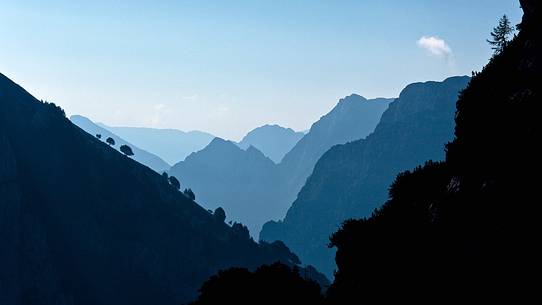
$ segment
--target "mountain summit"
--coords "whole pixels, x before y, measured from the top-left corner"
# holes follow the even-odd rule
[[[302,132],[296,132],[290,128],[285,128],[278,125],[264,125],[251,131],[239,142],[239,146],[244,149],[247,149],[251,145],[257,148],[276,163],[280,163],[285,154],[289,152],[304,135]]]
[[[219,138],[214,138],[209,145],[202,150],[191,154],[185,160],[174,165],[168,173],[179,178],[183,187],[187,187],[192,189],[203,206],[212,210],[222,206],[225,210],[228,220],[241,222],[247,226],[256,238],[261,227],[270,217],[274,218],[279,216],[272,201],[275,196],[271,187],[278,184],[278,177],[275,169],[276,165],[260,151],[252,145],[245,150],[241,149],[236,143]]]

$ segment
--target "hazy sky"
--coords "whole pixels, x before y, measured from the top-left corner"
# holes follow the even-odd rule
[[[268,123],[275,123],[302,131],[333,107],[341,97],[354,93],[369,97],[395,97],[405,85],[416,81],[439,80],[452,75],[470,75],[472,70],[478,70],[486,63],[491,51],[485,40],[501,15],[507,13],[515,24],[521,20],[519,1],[509,0],[436,0],[280,1],[136,1],[54,1],[0,0],[0,71],[24,87],[38,98],[54,102],[62,106],[68,114],[81,114],[110,125],[143,126],[208,131],[222,137],[238,140],[250,129]]]

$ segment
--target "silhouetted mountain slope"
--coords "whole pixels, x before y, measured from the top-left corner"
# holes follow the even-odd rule
[[[106,129],[103,128],[94,123],[89,119],[83,116],[77,115],[70,116],[70,121],[94,137],[97,133],[101,135],[101,140],[105,142],[108,137],[114,139],[116,143],[113,147],[118,150],[123,145],[127,145],[131,147],[134,153],[133,159],[144,165],[149,167],[159,173],[169,170],[170,165],[168,164],[159,157],[139,148],[133,144],[127,141]]]
[[[536,279],[540,257],[539,242],[541,229],[539,199],[539,174],[542,167],[540,145],[542,137],[540,126],[542,74],[542,24],[541,1],[521,0],[524,16],[518,36],[479,73],[475,75],[457,102],[455,138],[447,147],[446,162],[438,164],[430,163],[413,171],[400,174],[391,188],[389,201],[368,219],[347,222],[332,238],[332,244],[338,248],[336,259],[339,269],[330,292],[330,301],[335,304],[388,304],[399,300],[403,303],[513,303],[517,304],[528,303],[539,297],[539,288]]]
[[[264,125],[251,131],[239,142],[239,146],[246,150],[249,146],[253,146],[276,163],[280,163],[285,154],[289,152],[304,135],[302,132],[296,132],[289,128],[285,128],[278,125]]]
[[[333,256],[334,251],[326,247],[330,235],[347,219],[367,216],[387,199],[387,190],[397,173],[413,167],[429,159],[440,160],[444,158],[443,146],[453,137],[455,102],[459,93],[468,83],[469,77],[454,77],[441,82],[416,83],[407,86],[383,114],[380,122],[373,133],[364,139],[333,147],[323,155],[283,221],[266,223],[259,237],[264,240],[283,240],[305,263],[312,264],[331,277],[334,267]]]
[[[159,156],[171,165],[184,160],[191,153],[201,150],[211,142],[214,136],[208,133],[199,131],[192,131],[186,132],[174,129],[161,129],[137,127],[113,127],[102,124],[98,124],[137,146]]]
[[[281,209],[287,209],[294,200],[313,170],[314,166],[320,157],[333,146],[364,138],[372,132],[380,120],[382,114],[393,100],[380,98],[369,100],[355,93],[340,100],[338,104],[327,114],[314,123],[308,133],[296,144],[292,150],[285,155],[279,167],[283,180],[286,185],[284,197],[278,204]]]
[[[196,290],[206,278],[220,269],[236,266],[252,268],[279,259],[294,262],[298,259],[281,244],[255,244],[240,226],[229,227],[172,187],[161,175],[118,152],[74,125],[65,117],[63,111],[53,104],[39,102],[19,86],[0,74],[0,236],[3,244],[0,256],[0,304],[178,304],[189,301],[196,296]]]
[[[275,164],[258,150],[251,146],[246,150],[240,148],[234,143],[216,137],[209,145],[202,150],[188,156],[185,161],[177,163],[168,173],[179,178],[182,188],[191,188],[195,193],[199,201],[205,207],[213,210],[220,206],[225,209],[228,220],[238,221],[248,226],[252,234],[256,236],[264,222],[273,217],[280,217],[273,203],[276,196],[272,186],[279,184]]]

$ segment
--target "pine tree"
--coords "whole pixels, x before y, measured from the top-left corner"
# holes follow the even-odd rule
[[[492,50],[494,50],[494,55],[501,53],[509,41],[509,37],[514,31],[514,30],[507,16],[503,15],[499,21],[499,25],[493,29],[491,33],[492,39],[486,41],[492,46]]]

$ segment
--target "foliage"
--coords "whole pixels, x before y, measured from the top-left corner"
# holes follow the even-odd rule
[[[52,113],[57,114],[63,117],[66,117],[65,112],[61,107],[52,102],[48,102],[43,100],[39,101],[44,105],[46,110],[51,112]]]
[[[498,54],[502,52],[505,46],[508,44],[510,35],[514,32],[514,28],[512,27],[510,22],[507,16],[503,15],[500,19],[497,27],[495,27],[491,33],[491,40],[486,41],[492,46],[492,50],[494,50],[494,54]]]
[[[134,154],[130,146],[126,145],[121,145],[120,147],[120,151],[126,155],[127,156],[133,156]]]
[[[187,188],[189,189],[185,189],[183,192],[185,195],[186,196],[190,199],[194,201],[196,198],[195,193],[191,190],[193,189]]]
[[[234,268],[223,271],[212,277],[200,287],[200,294],[197,300],[191,305],[222,304],[301,304],[314,305],[323,304],[323,298],[320,292],[320,287],[316,282],[304,279],[299,273],[299,269],[295,268],[291,268],[281,263],[273,263],[275,264],[261,266],[253,272],[243,268]]]
[[[114,146],[116,144],[115,140],[111,137],[109,137],[106,139],[106,143],[110,145],[110,146]]]
[[[169,183],[176,189],[179,190],[180,188],[180,183],[178,179],[174,176],[169,176],[168,181],[169,179]]]
[[[219,222],[224,222],[226,218],[226,214],[223,208],[221,207],[217,207],[219,208],[216,208],[213,214],[215,219]]]

